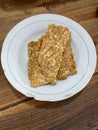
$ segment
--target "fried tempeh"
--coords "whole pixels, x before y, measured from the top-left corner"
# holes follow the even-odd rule
[[[66,44],[66,40],[68,36],[67,34],[68,30],[67,32],[66,27],[61,26],[57,26],[53,24],[52,24],[50,25],[49,25],[43,40],[41,48],[39,54],[38,59],[39,65],[40,63],[41,70],[44,75],[49,78],[51,84],[55,84],[57,81],[57,77],[58,71],[60,67],[62,60],[62,55]]]
[[[57,82],[57,79],[64,79],[68,77],[70,75],[77,73],[76,69],[76,65],[74,59],[72,50],[70,42],[71,38],[71,34],[68,28],[61,26],[57,26],[53,24],[49,25],[47,30],[44,36],[43,36],[37,41],[32,41],[32,42],[28,44],[28,58],[29,56],[28,63],[28,74],[30,81],[31,86],[36,87],[47,84],[49,83],[54,84]]]
[[[39,42],[35,42],[33,41],[28,44],[28,59],[29,57],[28,62],[28,74],[31,86],[36,87],[46,84],[48,84],[48,80],[47,79],[41,72],[40,67],[38,63],[38,58],[39,52],[43,38],[42,36],[42,38],[37,41]]]
[[[72,50],[70,43],[71,42],[67,42],[64,52],[63,51],[62,62],[60,68],[58,72],[57,78],[60,79],[64,79],[68,77],[70,75],[76,74],[77,72],[76,68],[76,64],[74,58]]]

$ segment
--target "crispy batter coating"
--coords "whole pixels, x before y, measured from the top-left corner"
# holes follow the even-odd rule
[[[48,80],[47,79],[41,72],[40,67],[38,63],[38,59],[39,51],[41,46],[42,40],[44,38],[40,38],[42,39],[38,40],[38,42],[35,42],[33,41],[28,44],[28,58],[29,56],[28,63],[28,74],[31,86],[36,87],[46,84],[48,84]]]
[[[63,53],[62,58],[62,62],[58,72],[57,79],[65,79],[66,78],[70,75],[76,74],[77,72],[76,68],[76,64],[74,58],[71,46],[71,34],[69,30],[67,28],[68,34],[67,32],[68,35],[66,41],[67,41],[66,46]]]
[[[68,77],[70,75],[77,73],[76,69],[76,65],[74,59],[71,46],[70,43],[71,38],[71,34],[68,28],[61,26],[57,26],[53,24],[49,25],[47,30],[44,36],[42,36],[37,42],[33,41],[28,44],[28,58],[29,56],[28,63],[28,74],[30,81],[31,86],[36,87],[47,84],[56,84],[58,78],[59,79],[64,79]]]
[[[55,84],[57,81],[57,77],[58,71],[60,67],[62,60],[62,54],[63,54],[66,43],[66,42],[68,35],[67,33],[69,32],[67,31],[66,27],[61,26],[57,26],[53,24],[52,24],[50,25],[49,26],[47,30],[44,38],[42,44],[39,54],[38,59],[39,65],[40,63],[41,70],[44,75],[49,78],[51,84]]]
[[[63,51],[62,62],[60,68],[58,72],[57,79],[64,79],[68,77],[70,75],[76,74],[77,72],[76,68],[76,64],[74,58],[71,46],[69,42],[66,44],[66,46],[64,52]]]

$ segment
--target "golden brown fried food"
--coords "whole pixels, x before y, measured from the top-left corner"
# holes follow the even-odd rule
[[[47,30],[44,36],[43,36],[37,41],[32,41],[32,42],[28,44],[28,58],[29,56],[28,63],[28,74],[30,81],[31,86],[36,87],[47,84],[55,84],[57,81],[57,79],[64,79],[68,77],[70,75],[77,73],[76,69],[76,65],[74,59],[72,50],[70,42],[71,38],[71,34],[68,28],[61,26],[57,26],[53,24],[52,24],[50,25],[49,25]]]
[[[58,71],[61,65],[62,59],[62,55],[64,51],[65,46],[67,42],[67,40],[69,36],[68,32],[66,27],[61,26],[57,26],[53,24],[49,25],[43,40],[41,48],[39,53],[38,60],[39,63],[41,68],[42,73],[47,77],[48,77],[49,80],[51,84],[55,84],[57,81],[57,77]]]
[[[68,77],[70,75],[76,74],[77,72],[76,68],[76,64],[74,60],[72,49],[69,41],[66,45],[64,52],[63,51],[62,62],[60,68],[58,72],[57,78],[60,79],[64,79]]]
[[[43,38],[43,37],[39,40],[37,41],[39,42],[35,42],[33,41],[28,44],[28,59],[29,57],[28,62],[28,74],[31,86],[36,87],[46,84],[48,84],[48,80],[47,79],[41,72],[40,67],[38,63],[38,58],[39,52]]]
[[[76,64],[74,58],[71,46],[71,34],[69,30],[67,29],[69,28],[66,28],[67,32],[66,35],[68,35],[66,40],[67,42],[62,56],[62,60],[60,68],[58,72],[57,79],[64,79],[68,77],[70,75],[76,74],[77,72],[76,68]]]

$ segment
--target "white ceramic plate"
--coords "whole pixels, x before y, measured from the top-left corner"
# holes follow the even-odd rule
[[[14,88],[23,94],[29,97],[35,97],[33,98],[37,100],[50,101],[57,101],[69,98],[70,97],[81,91],[87,84],[91,78],[94,72],[96,64],[96,52],[95,47],[91,38],[84,28],[74,21],[66,17],[54,14],[43,14],[39,15],[33,16],[22,21],[15,26],[8,34],[5,40],[4,41],[2,49],[1,58],[2,65],[5,75]],[[71,44],[73,49],[74,54],[76,63],[77,65],[77,69],[78,73],[76,75],[70,76],[66,79],[61,81],[58,81],[56,85],[52,86],[53,85],[47,85],[36,88],[31,87],[29,82],[27,70],[27,63],[28,59],[27,52],[27,43],[33,40],[36,40],[44,34],[49,24],[53,23],[57,25],[61,25],[66,26],[70,29],[72,36]]]

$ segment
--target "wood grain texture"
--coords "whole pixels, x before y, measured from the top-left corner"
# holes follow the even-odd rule
[[[96,69],[94,74],[91,80],[85,88],[85,89],[78,94],[71,98],[63,101],[51,103],[49,102],[44,102],[36,101],[31,98],[28,98],[23,95],[15,90],[9,83],[6,79],[3,72],[1,65],[0,66],[0,130],[97,130],[98,128],[98,62],[96,68]],[[97,16],[98,10],[98,0],[64,0],[58,1],[48,0],[48,4],[43,0],[37,0],[37,2],[32,0],[23,0],[19,1],[15,0],[1,0],[0,3],[0,50],[1,52],[3,42],[7,34],[10,30],[13,27],[19,22],[24,19],[31,16],[38,14],[45,13],[54,13],[69,17],[81,24],[88,32],[91,36],[94,41],[95,47],[96,45],[97,54],[98,56],[98,14]],[[93,58],[92,61],[93,63]]]

